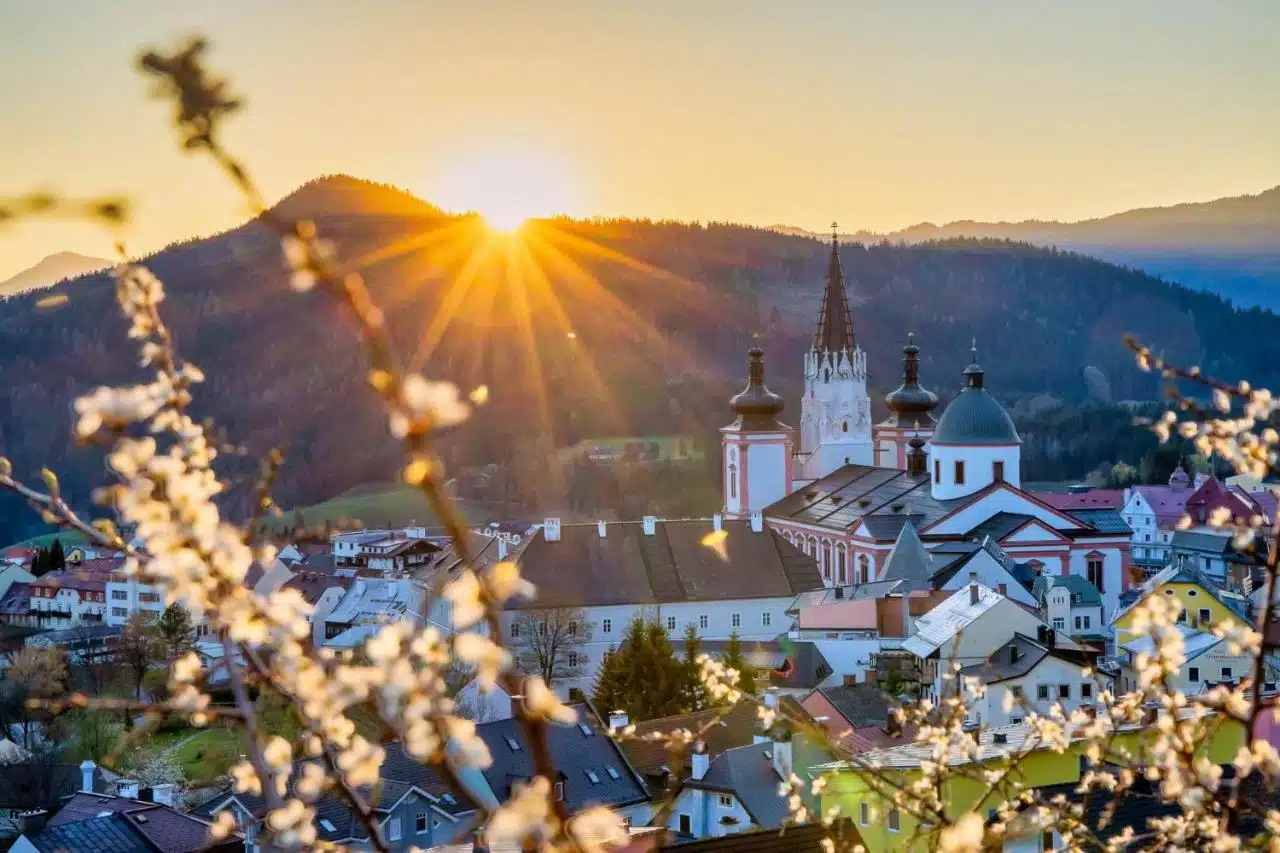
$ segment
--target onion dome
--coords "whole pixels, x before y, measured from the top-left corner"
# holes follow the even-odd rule
[[[739,416],[736,424],[739,428],[758,429],[785,429],[775,418],[783,409],[785,405],[783,398],[767,389],[764,383],[763,351],[756,346],[749,351],[749,378],[746,388],[730,399],[730,407]]]
[[[964,371],[965,387],[947,407],[939,421],[932,439],[934,444],[983,445],[1008,445],[1021,443],[1016,427],[1006,410],[984,387],[984,372],[977,362],[975,342],[971,362]]]
[[[903,348],[904,356],[903,383],[895,390],[886,395],[885,402],[891,413],[890,421],[896,425],[904,425],[912,422],[923,423],[927,426],[933,423],[932,411],[938,404],[939,400],[936,394],[925,389],[919,383],[919,347],[914,344],[913,335],[909,333],[907,345]]]

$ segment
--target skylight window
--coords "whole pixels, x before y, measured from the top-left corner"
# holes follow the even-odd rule
[[[446,803],[452,805],[456,805],[456,800],[452,794],[448,793],[444,793],[442,796],[442,800]]]
[[[327,831],[331,832],[336,830],[336,826],[327,818],[323,818],[319,820],[319,822],[322,828]]]
[[[615,767],[611,766],[606,766],[606,770],[612,780],[617,780],[620,778],[620,773]]]
[[[598,784],[600,783],[600,779],[596,772],[590,769],[585,769],[584,772],[589,781],[594,785]]]
[[[511,751],[516,752],[522,751],[520,744],[513,736],[508,735],[504,738]]]
[[[593,732],[589,724],[585,723],[579,723],[578,726],[580,730],[584,736],[591,736]]]

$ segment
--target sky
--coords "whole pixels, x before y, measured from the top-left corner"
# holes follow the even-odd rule
[[[0,0],[0,197],[42,187],[73,195],[124,194],[136,204],[129,245],[137,252],[236,225],[247,213],[208,162],[178,152],[165,105],[152,99],[131,61],[140,47],[174,45],[186,34],[203,33],[214,43],[209,63],[228,77],[249,107],[227,127],[226,142],[248,162],[269,198],[278,198],[312,177],[336,171],[394,184],[455,210],[482,206],[494,185],[537,171],[527,190],[552,212],[788,224],[822,231],[834,219],[843,231],[892,229],[923,221],[1087,218],[1139,207],[1257,192],[1280,183],[1280,111],[1276,107],[1280,5],[1276,0],[852,0],[761,2],[754,0],[572,0],[435,2],[431,0],[48,0]],[[0,280],[59,249],[108,255],[108,241],[88,226],[39,222],[0,231]]]

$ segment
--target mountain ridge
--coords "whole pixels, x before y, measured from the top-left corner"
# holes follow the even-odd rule
[[[111,261],[84,255],[69,251],[61,251],[47,256],[31,266],[0,282],[0,297],[46,287],[104,269],[112,265]]]

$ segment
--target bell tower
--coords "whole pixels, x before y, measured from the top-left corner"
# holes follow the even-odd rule
[[[870,400],[866,387],[867,379],[866,355],[856,344],[839,254],[837,227],[833,222],[831,248],[824,291],[813,346],[805,355],[804,366],[805,387],[801,416],[801,479],[812,480],[826,476],[846,464],[875,465]]]
[[[755,515],[788,494],[791,489],[794,446],[791,428],[776,419],[784,407],[784,400],[764,385],[763,351],[753,347],[749,352],[749,376],[746,388],[730,400],[730,408],[738,415],[734,423],[721,428],[723,473],[724,511],[727,517],[741,518]]]
[[[925,446],[932,439],[935,423],[932,413],[939,403],[938,396],[920,385],[920,349],[914,342],[914,335],[909,333],[907,344],[903,349],[904,357],[903,382],[898,388],[886,395],[885,402],[891,414],[874,428],[876,466],[904,470],[910,469],[909,460],[912,439],[918,437],[924,440]]]

